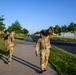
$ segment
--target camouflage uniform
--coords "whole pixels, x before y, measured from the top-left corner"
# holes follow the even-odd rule
[[[8,62],[10,62],[12,58],[13,51],[14,41],[14,36],[12,37],[9,36],[11,35],[7,35],[4,40],[5,40],[5,43],[8,54],[9,52],[8,57]]]
[[[36,47],[36,54],[38,54],[39,49],[40,51],[40,67],[42,71],[45,70],[47,65],[50,52],[50,46],[51,48],[50,41],[50,37],[51,39],[50,35],[46,36],[44,38],[40,38],[37,42]]]

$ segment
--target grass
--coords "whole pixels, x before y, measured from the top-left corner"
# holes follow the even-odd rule
[[[63,36],[65,37],[61,36],[54,36],[54,38],[52,39],[59,40],[64,40],[62,41],[67,40],[75,40],[76,42],[76,38],[75,38],[72,36]]]
[[[23,34],[15,34],[14,36],[15,38],[20,37],[25,37],[27,35]]]
[[[59,74],[60,75],[76,75],[76,56],[69,53],[63,50],[56,47],[52,47],[51,50],[50,54],[49,61],[54,67]]]
[[[49,59],[49,63],[51,63],[54,68],[55,68],[59,75],[76,75],[76,56],[59,48],[55,47],[53,47],[49,50],[51,50]],[[37,40],[33,35],[32,38],[36,43],[37,41]]]
[[[1,42],[0,45],[0,57],[4,55],[5,55],[6,51],[5,45],[4,42]]]
[[[24,38],[22,37],[18,37],[14,39],[20,40],[24,40]]]
[[[25,40],[23,39],[27,36],[24,34],[15,34],[14,37],[15,35],[15,39],[20,40]]]

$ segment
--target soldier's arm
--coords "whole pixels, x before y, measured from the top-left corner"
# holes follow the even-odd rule
[[[38,55],[38,54],[40,47],[40,39],[39,39],[36,44],[36,48],[35,53],[37,57]]]
[[[11,39],[12,42],[14,42],[14,36],[12,36]]]
[[[14,35],[10,35],[9,34],[8,39],[11,39],[11,42],[14,42]]]

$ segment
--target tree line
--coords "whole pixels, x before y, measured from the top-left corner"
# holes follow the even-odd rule
[[[2,22],[5,20],[3,16],[3,14],[0,18],[0,33],[2,31],[6,32],[7,30],[11,32],[14,31],[16,31],[14,32],[20,34],[20,33],[24,34],[28,34],[29,32],[27,29],[22,27],[18,20],[17,19],[14,23],[10,24],[12,25],[10,26],[6,29],[5,24]]]
[[[29,32],[27,29],[22,27],[18,20],[17,19],[14,23],[10,24],[12,25],[10,26],[6,29],[5,24],[2,22],[6,19],[4,19],[4,15],[3,14],[0,18],[0,31],[5,31],[9,30],[10,32],[14,31],[19,34],[21,33],[24,34],[28,34]],[[76,37],[76,23],[72,22],[68,25],[59,26],[61,25],[55,25],[55,27],[51,26],[47,29],[44,30],[44,29],[40,30],[42,31],[43,30],[45,31],[52,27],[53,29],[54,27],[54,31],[56,35],[61,35],[62,32],[64,37],[65,33],[70,32],[74,34],[74,37]],[[38,31],[33,34],[39,34],[41,32],[39,31]]]
[[[62,32],[63,34],[63,38],[65,34],[65,33],[70,32],[74,34],[74,37],[76,37],[76,23],[72,22],[68,25],[62,25],[64,26],[55,25],[55,27],[51,26],[47,29],[43,29],[40,31],[45,31],[52,27],[53,29],[54,27],[54,33],[57,35],[55,36],[60,35],[61,35]],[[39,31],[38,31],[33,34],[39,34],[41,32]]]

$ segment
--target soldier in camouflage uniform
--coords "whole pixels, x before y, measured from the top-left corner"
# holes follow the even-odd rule
[[[51,48],[50,43],[50,38],[52,38],[54,34],[54,32],[53,28],[50,28],[47,33],[44,33],[43,30],[40,34],[41,38],[39,39],[38,40],[36,45],[36,49],[35,53],[37,57],[38,55],[39,50],[40,52],[40,70],[41,68],[40,74],[41,74],[46,71],[46,67],[48,63],[48,60],[50,52],[50,46]]]
[[[10,32],[8,31],[6,31],[6,35],[4,39],[7,51],[8,55],[8,64],[10,64],[12,57],[14,44],[14,35],[10,35]]]

